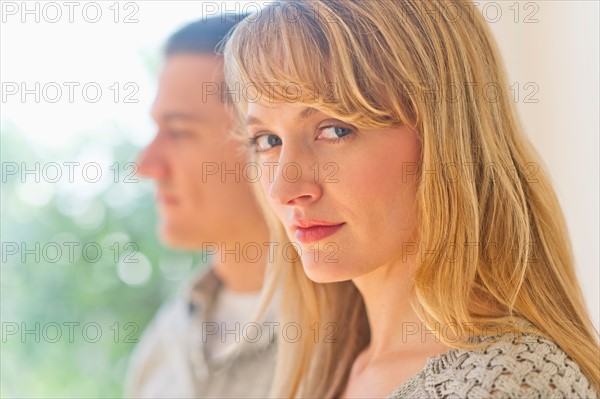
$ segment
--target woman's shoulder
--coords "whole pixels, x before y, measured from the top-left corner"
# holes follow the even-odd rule
[[[549,339],[536,335],[500,336],[482,338],[490,344],[483,349],[471,350],[456,349],[428,359],[424,374],[423,386],[429,396],[474,398],[491,397],[497,398],[512,397],[573,397],[582,398],[599,397],[597,393],[579,367],[556,343]]]
[[[390,398],[418,397],[439,398],[443,397],[472,398],[504,398],[525,397],[548,398],[552,397],[569,398],[598,398],[599,394],[592,386],[589,380],[582,372],[578,364],[571,359],[555,342],[547,338],[531,334],[505,335],[489,337],[476,337],[473,341],[484,341],[487,345],[482,349],[467,350],[457,349],[429,358],[424,369],[396,389]]]

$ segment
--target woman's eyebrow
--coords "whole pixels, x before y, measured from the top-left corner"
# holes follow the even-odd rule
[[[263,122],[259,119],[253,116],[248,116],[248,118],[246,120],[246,126],[259,124],[263,124]]]
[[[319,111],[315,108],[309,107],[307,107],[301,111],[298,115],[297,119],[302,120],[302,119],[306,119],[310,116]],[[247,117],[246,122],[246,126],[260,124],[264,124],[261,120],[254,116],[251,115]]]
[[[306,119],[306,118],[319,111],[315,108],[309,107],[307,107],[302,111],[301,111],[298,117],[298,119]]]

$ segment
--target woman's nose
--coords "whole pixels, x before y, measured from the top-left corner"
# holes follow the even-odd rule
[[[312,158],[309,152],[301,149],[293,150],[282,148],[280,157],[275,169],[275,172],[268,188],[268,197],[277,204],[289,206],[307,205],[319,199],[322,195],[322,187],[318,179],[314,178],[314,171],[316,160]]]

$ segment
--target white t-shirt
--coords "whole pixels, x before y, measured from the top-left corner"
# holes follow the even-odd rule
[[[236,292],[226,288],[222,288],[219,292],[216,299],[211,320],[218,326],[218,330],[207,337],[205,348],[205,353],[207,357],[213,359],[225,356],[232,350],[232,346],[244,339],[244,334],[250,335],[249,339],[253,339],[254,330],[248,324],[254,321],[254,317],[259,305],[260,292]]]

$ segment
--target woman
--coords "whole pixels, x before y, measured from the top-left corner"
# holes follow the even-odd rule
[[[240,24],[225,47],[228,88],[242,127],[238,133],[251,144],[255,161],[263,167],[258,191],[277,244],[292,242],[299,257],[281,256],[269,269],[273,287],[280,285],[282,296],[281,323],[299,323],[302,335],[282,341],[272,394],[277,397],[517,397],[522,396],[597,397],[600,386],[598,335],[590,321],[576,277],[564,219],[546,173],[535,169],[539,159],[519,126],[497,49],[485,23],[471,2],[413,1],[300,0],[273,4]]]

